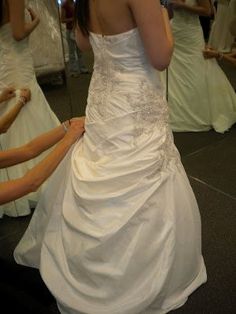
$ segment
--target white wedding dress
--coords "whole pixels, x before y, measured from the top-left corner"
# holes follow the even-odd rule
[[[230,52],[232,48],[232,46],[234,42],[234,38],[231,33],[230,30],[230,24],[232,20],[236,15],[236,1],[234,0],[218,0],[217,12],[216,15],[215,20],[211,28],[208,44],[215,49],[222,52]]]
[[[234,90],[223,71],[220,67],[215,59],[211,59],[205,60],[202,52],[205,46],[203,34],[198,15],[190,13],[184,10],[175,10],[172,25],[172,29],[175,41],[175,46],[174,51],[170,65],[168,69],[168,102],[170,110],[170,121],[172,130],[177,132],[192,131],[207,131],[213,128],[216,132],[223,133],[229,129],[236,121],[236,95]],[[185,3],[192,5],[196,5],[196,0],[186,0]],[[166,81],[165,75],[161,75],[164,83]]]
[[[201,223],[197,203],[182,165],[168,123],[168,111],[159,78],[155,69],[151,67],[145,54],[138,30],[134,29],[117,35],[107,36],[90,33],[90,39],[95,55],[94,71],[90,85],[86,117],[86,131],[83,138],[74,146],[52,177],[36,209],[26,232],[15,250],[14,255],[17,262],[24,265],[39,268],[44,281],[57,300],[61,313],[69,313],[110,314],[165,313],[184,304],[190,294],[206,280],[206,272],[201,252]]]
[[[0,149],[5,150],[25,144],[37,136],[53,128],[59,124],[59,121],[50,108],[36,80],[31,53],[28,46],[28,38],[16,42],[12,36],[10,24],[9,23],[0,27],[0,92],[4,87],[13,86],[17,89],[24,87],[30,88],[32,94],[31,99],[21,111],[14,122],[9,129],[6,134],[0,135]],[[29,200],[33,201],[37,201],[40,188],[37,193],[33,193],[16,201],[0,206],[0,217],[5,214],[15,217],[30,214],[30,209]],[[44,154],[39,157],[16,166],[0,170],[0,181],[5,181],[12,179],[19,178],[24,175],[27,170],[31,168],[43,158]],[[17,102],[15,97],[6,104],[0,104],[0,115],[5,113]]]

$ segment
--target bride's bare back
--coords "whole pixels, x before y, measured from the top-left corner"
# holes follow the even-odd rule
[[[168,14],[166,9],[162,8],[158,0],[151,0],[147,1],[139,0],[118,0],[114,1],[106,0],[89,0],[90,19],[88,25],[89,31],[100,34],[107,35],[113,35],[125,32],[136,27],[138,28],[142,41],[148,56],[151,63],[156,69],[161,70],[165,69],[169,64],[173,49],[173,40],[170,28]],[[81,49],[86,51],[90,46],[88,37],[82,33],[78,26],[77,35],[78,43]]]
[[[111,35],[120,33],[125,32],[137,26],[135,20],[126,0],[117,1],[103,0],[90,0],[90,30],[95,33],[98,33],[106,35]]]

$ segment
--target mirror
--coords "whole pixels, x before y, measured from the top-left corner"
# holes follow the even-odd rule
[[[85,114],[86,103],[88,88],[92,72],[93,56],[92,52],[88,53],[83,53],[82,58],[90,74],[82,74],[75,77],[70,76],[69,69],[69,50],[66,35],[66,25],[61,22],[61,1],[53,0],[40,0],[42,1],[29,0],[28,5],[33,8],[40,18],[40,23],[31,35],[29,41],[32,52],[37,79],[52,109],[61,121],[77,116],[81,116]]]

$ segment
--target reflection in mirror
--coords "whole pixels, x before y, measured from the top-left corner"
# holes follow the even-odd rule
[[[199,16],[205,15],[211,23],[209,16],[214,10],[214,3],[209,0],[186,0],[184,1],[174,1],[173,10],[174,16],[171,25],[175,43],[174,51],[172,57],[171,62],[166,72],[163,76],[163,84],[165,84],[168,103],[170,110],[170,123],[173,131],[178,132],[192,132],[207,131],[213,129],[217,132],[222,133],[230,129],[236,121],[236,98],[234,88],[232,88],[232,81],[227,79],[235,70],[232,65],[229,72],[225,76],[217,62],[222,66],[221,61],[226,58],[221,51],[217,51],[216,58],[213,59],[210,53],[214,47],[207,46],[206,42],[209,34],[209,29],[204,38],[199,20]],[[233,14],[232,6],[235,4],[235,1],[224,0],[224,4],[227,8],[229,14],[228,18],[231,22]],[[227,42],[226,33],[229,34],[229,22],[227,25],[223,40]],[[229,52],[231,49],[233,36],[230,35]],[[217,19],[210,30],[214,31]],[[220,16],[216,7],[216,19]],[[221,33],[216,36],[220,38]],[[216,33],[221,31],[221,27]]]
[[[61,1],[51,0],[49,1],[45,0],[37,1],[29,0],[29,6],[35,9],[40,18],[40,24],[30,37],[30,45],[33,55],[35,69],[38,80],[52,108],[62,122],[71,117],[84,115],[85,111],[88,87],[90,80],[92,69],[93,57],[91,53],[83,53],[83,61],[87,68],[88,74],[84,75],[70,75],[69,55],[70,51],[68,44],[66,24],[61,21]],[[75,63],[80,64],[77,56],[75,53]],[[73,45],[76,46],[75,39]]]
[[[220,53],[229,54],[235,51],[236,48],[235,43],[235,39],[236,37],[232,29],[236,23],[235,21],[236,15],[236,0],[219,0],[214,2],[215,13],[214,16],[214,20],[212,20],[211,26],[209,34],[208,46]],[[236,90],[236,78],[235,67],[232,67],[232,63],[224,59],[228,58],[221,58],[221,60],[217,60],[226,74],[235,90]]]
[[[28,42],[29,36],[37,27],[40,21],[36,12],[32,9],[26,9],[24,0],[20,0],[16,2],[11,0],[5,1],[1,0],[0,3],[0,67],[0,93],[4,88],[12,86],[16,91],[12,98],[7,100],[1,104],[1,115],[5,116],[19,103],[24,106],[6,133],[0,135],[0,149],[4,151],[24,145],[39,135],[52,129],[60,124],[60,122],[48,104],[36,80],[31,51]],[[18,199],[14,202],[8,203],[0,207],[0,216],[1,218],[4,214],[15,217],[27,215],[31,212],[31,207],[34,207],[38,199],[40,191],[37,191],[26,197]],[[3,182],[23,177],[26,172],[39,162],[43,157],[41,156],[18,165],[0,170],[0,181]],[[21,88],[28,88],[31,92],[31,98],[27,103],[26,100],[21,98]]]

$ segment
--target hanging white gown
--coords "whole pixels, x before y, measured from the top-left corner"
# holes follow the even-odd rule
[[[172,25],[172,29],[175,41],[175,46],[173,56],[168,71],[168,102],[170,110],[170,121],[172,130],[177,132],[186,131],[206,131],[212,128],[216,131],[222,133],[228,130],[236,121],[236,95],[234,90],[223,71],[220,67],[215,59],[211,59],[205,60],[202,53],[205,46],[202,30],[198,15],[192,14],[184,10],[175,10]],[[186,0],[187,4],[192,5],[196,4],[196,0]],[[165,83],[164,73],[161,77]]]
[[[111,36],[103,36],[91,33],[90,39],[95,55],[95,65],[90,87],[86,115],[86,131],[83,138],[73,148],[52,177],[36,208],[29,226],[14,253],[17,262],[24,265],[39,268],[43,279],[57,300],[62,313],[116,314],[141,313],[165,313],[182,305],[190,294],[206,280],[206,272],[201,252],[201,223],[197,203],[182,165],[168,123],[168,110],[159,77],[148,62],[137,28],[127,32]]]
[[[42,0],[38,1],[32,0],[28,0],[27,5],[33,9],[40,18],[40,22],[38,26],[31,35],[29,39],[29,46],[32,52],[34,67],[37,76],[43,75],[56,72],[62,71],[65,67],[63,53],[63,45],[60,28],[57,3],[55,0]]]
[[[30,88],[32,96],[31,101],[26,104],[19,114],[14,122],[9,129],[6,134],[0,135],[0,149],[5,150],[25,144],[37,136],[53,128],[59,124],[59,121],[50,108],[36,80],[31,53],[28,46],[28,38],[16,42],[12,36],[10,24],[9,23],[0,27],[0,91],[7,86],[13,86],[17,89],[24,87]],[[16,201],[0,206],[0,217],[5,214],[15,217],[30,214],[30,209],[29,200],[33,201],[37,201],[40,190],[40,188],[37,193],[33,193]],[[25,172],[31,168],[43,158],[44,154],[39,157],[16,166],[0,170],[0,181],[6,181],[10,179],[20,178]],[[16,103],[16,99],[14,98],[6,104],[0,105],[0,115],[4,114]]]
[[[233,44],[234,42],[234,38],[230,32],[230,24],[232,20],[236,15],[236,1],[234,0],[219,0],[218,2],[217,11],[214,23],[213,23],[210,34],[208,44],[215,49],[222,52],[230,52]]]

